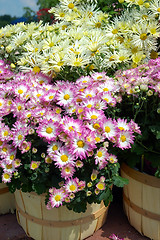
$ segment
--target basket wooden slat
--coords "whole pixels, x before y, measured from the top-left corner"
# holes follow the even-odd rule
[[[60,207],[49,210],[48,211],[45,205],[45,196],[43,195],[40,196],[33,193],[24,193],[20,191],[15,192],[17,220],[24,230],[26,234],[36,240],[53,240],[53,237],[56,236],[56,240],[81,240],[86,238],[91,235],[101,227],[104,223],[107,217],[108,207],[105,207],[103,203],[99,204],[94,204],[88,205],[87,211],[84,213],[76,213],[67,209],[64,205]]]
[[[11,194],[9,191],[7,186],[5,185],[7,184],[1,183],[0,184],[0,214],[5,214],[11,212],[13,212],[15,209],[15,203],[14,194]]]
[[[129,179],[129,184],[123,188],[123,196],[124,210],[126,214],[131,225],[138,231],[142,234],[154,240],[160,240],[160,179],[150,175],[142,173],[131,168],[125,164],[122,164],[121,169],[121,173],[122,177]]]

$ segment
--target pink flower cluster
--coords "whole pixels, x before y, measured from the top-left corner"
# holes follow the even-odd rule
[[[125,93],[129,95],[133,95],[136,97],[138,97],[140,93],[144,92],[145,94],[146,92],[146,96],[151,96],[155,93],[157,93],[160,98],[160,80],[159,82],[160,76],[160,58],[158,58],[154,60],[151,60],[146,64],[141,65],[136,68],[125,70],[127,71],[118,71],[115,76],[115,77],[118,81],[121,87],[120,92]]]
[[[96,73],[91,76],[84,76],[80,78],[74,83],[59,81],[53,84],[50,78],[41,74],[37,74],[29,73],[25,74],[19,73],[14,76],[12,80],[5,83],[0,83],[0,167],[2,170],[2,182],[10,182],[14,175],[18,175],[19,167],[25,164],[19,156],[23,156],[24,153],[29,153],[35,155],[39,149],[35,148],[33,143],[32,136],[35,141],[42,139],[47,146],[47,150],[41,154],[41,158],[35,161],[31,156],[30,168],[33,172],[41,167],[42,162],[45,158],[45,163],[57,169],[63,181],[59,188],[50,188],[50,197],[48,207],[57,207],[61,205],[63,201],[68,202],[73,199],[76,193],[83,190],[87,184],[92,184],[79,179],[76,174],[78,170],[83,168],[84,164],[87,159],[91,159],[98,170],[93,169],[92,173],[90,177],[93,182],[101,170],[105,168],[108,164],[113,164],[117,162],[117,157],[110,152],[110,146],[122,149],[130,148],[133,143],[134,137],[134,132],[140,132],[136,124],[132,121],[128,122],[123,119],[113,119],[107,116],[107,108],[114,108],[119,99],[118,94],[120,86],[111,78],[107,77],[105,73]],[[105,176],[99,178],[99,182],[95,183],[95,193],[97,194],[105,189]],[[10,121],[15,120],[10,126]]]
[[[3,60],[0,60],[0,82],[5,82],[9,79],[13,77],[14,74],[13,73],[10,69],[9,65],[4,62]]]

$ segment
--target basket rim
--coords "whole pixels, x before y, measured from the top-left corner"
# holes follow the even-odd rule
[[[160,179],[154,176],[152,176],[148,174],[141,172],[140,172],[137,170],[130,167],[125,163],[123,162],[121,166],[121,171],[122,171],[127,175],[135,180],[136,180],[142,183],[153,187],[160,188]]]

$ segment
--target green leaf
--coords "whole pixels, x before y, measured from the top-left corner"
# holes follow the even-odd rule
[[[114,176],[113,179],[113,184],[117,186],[118,187],[122,187],[130,182],[128,181],[130,180],[120,177],[122,176]]]
[[[159,140],[160,138],[160,131],[157,131],[156,134],[156,139]]]
[[[39,195],[46,192],[46,188],[45,184],[41,183],[36,183],[32,185],[33,190]]]
[[[108,187],[108,189],[103,191],[99,197],[99,200],[102,201],[103,200],[104,201],[108,199],[111,193],[111,191]]]

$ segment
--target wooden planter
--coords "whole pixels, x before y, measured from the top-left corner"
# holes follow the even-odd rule
[[[5,185],[7,184],[1,183],[0,184],[0,214],[5,214],[10,212],[14,212],[15,208],[15,203],[14,194],[11,194],[9,191],[7,186]]]
[[[94,204],[88,205],[88,210],[84,213],[76,213],[67,209],[65,206],[61,206],[61,207],[48,210],[47,209],[44,202],[45,196],[43,195],[39,196],[34,193],[24,193],[20,191],[15,192],[16,205],[16,209],[17,219],[19,223],[22,227],[28,236],[36,240],[54,240],[52,239],[61,240],[79,240],[87,238],[100,228],[105,222],[107,216],[108,208],[103,205],[105,204]]]
[[[138,231],[142,234],[154,240],[160,240],[160,179],[150,175],[142,173],[131,168],[125,164],[122,164],[121,169],[121,176],[125,178],[129,179],[129,184],[123,188],[123,198],[124,210],[126,214],[131,225]]]

